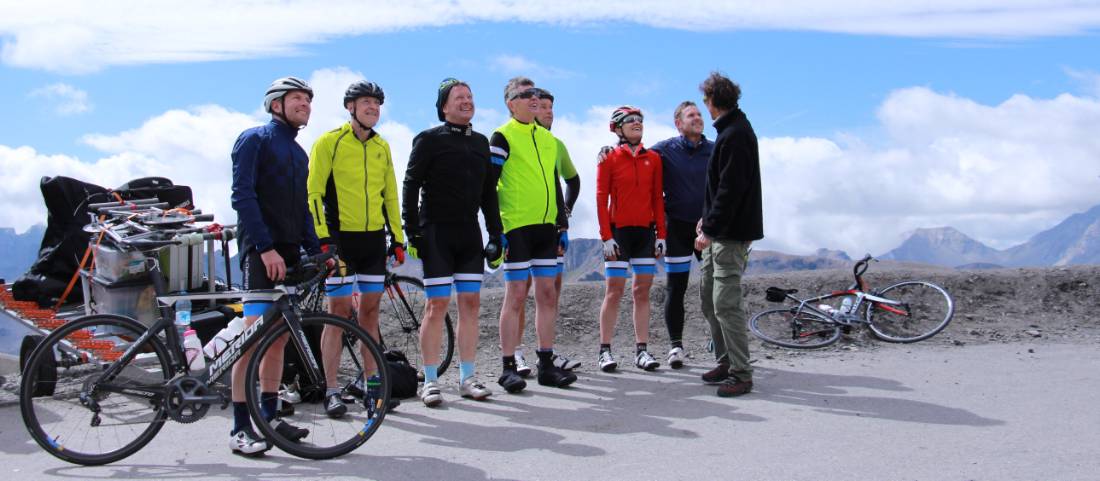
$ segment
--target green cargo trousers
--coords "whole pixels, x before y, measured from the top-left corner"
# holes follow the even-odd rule
[[[714,240],[702,253],[700,294],[702,302],[702,311],[709,324],[713,340],[715,357],[719,363],[729,362],[731,376],[742,382],[752,381],[752,368],[749,361],[748,334],[742,292],[741,280],[747,264],[747,253],[751,243],[746,241]]]

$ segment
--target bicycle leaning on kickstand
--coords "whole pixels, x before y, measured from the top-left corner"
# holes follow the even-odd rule
[[[154,438],[168,419],[188,424],[203,418],[213,404],[225,408],[231,401],[226,386],[216,383],[246,351],[255,347],[244,378],[248,411],[266,440],[292,455],[313,459],[326,459],[348,453],[367,441],[381,427],[390,399],[390,383],[383,368],[367,380],[361,399],[348,399],[348,412],[338,419],[327,417],[322,403],[297,405],[293,423],[310,431],[299,443],[280,435],[260,414],[260,361],[290,334],[286,350],[296,350],[301,359],[307,359],[299,379],[302,392],[323,394],[327,386],[324,368],[310,348],[303,328],[337,327],[346,333],[338,356],[326,356],[338,363],[336,386],[344,386],[345,397],[366,363],[367,372],[384,363],[382,351],[360,326],[339,317],[299,310],[297,292],[320,283],[328,272],[324,267],[328,254],[305,258],[293,273],[301,281],[269,290],[219,292],[195,294],[168,292],[156,256],[146,254],[146,261],[159,305],[159,318],[148,328],[132,318],[109,314],[94,314],[73,319],[51,332],[31,354],[23,374],[20,397],[22,418],[33,439],[50,454],[71,463],[94,465],[110,463],[134,454]],[[222,299],[239,299],[246,295],[250,299],[270,301],[273,306],[200,369],[192,370],[173,321],[173,306],[177,301],[206,302]],[[103,226],[118,249],[145,252],[167,245],[197,243],[233,232],[201,233],[199,228],[145,231],[125,237]]]
[[[863,276],[873,258],[868,254],[853,267],[854,283],[847,289],[805,299],[792,296],[799,290],[770,287],[766,289],[767,301],[781,303],[789,300],[796,302],[796,306],[766,310],[753,315],[749,321],[749,328],[761,340],[775,345],[792,348],[819,348],[835,343],[841,335],[859,326],[865,326],[879,339],[890,342],[910,343],[928,339],[943,330],[951,320],[954,312],[954,303],[947,291],[938,285],[924,281],[903,281],[881,289],[869,289]],[[839,309],[825,302],[837,299],[841,300]]]

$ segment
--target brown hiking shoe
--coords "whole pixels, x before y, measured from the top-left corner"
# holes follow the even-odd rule
[[[739,381],[734,378],[729,378],[718,387],[717,394],[720,397],[734,397],[746,394],[752,391],[753,383],[752,381]]]
[[[707,384],[715,384],[720,383],[728,378],[729,378],[729,364],[725,363],[719,363],[716,367],[710,370],[701,375],[702,380]]]

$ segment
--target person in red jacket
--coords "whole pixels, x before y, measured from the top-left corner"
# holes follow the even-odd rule
[[[665,248],[665,215],[662,194],[662,161],[659,153],[642,147],[643,117],[641,110],[631,106],[621,106],[612,113],[609,129],[619,137],[619,145],[597,165],[597,211],[604,248],[606,285],[605,297],[600,312],[600,349],[598,361],[602,371],[612,373],[618,366],[610,349],[620,301],[625,289],[628,265],[633,269],[633,316],[636,344],[635,366],[650,372],[661,365],[647,350],[650,309],[650,290],[656,270],[656,259],[663,256]]]

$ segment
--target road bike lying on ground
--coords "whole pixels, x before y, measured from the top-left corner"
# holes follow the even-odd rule
[[[389,404],[390,383],[383,368],[367,381],[356,400],[348,387],[358,384],[363,361],[383,367],[382,351],[359,325],[332,315],[299,311],[297,292],[319,284],[328,272],[324,267],[329,254],[306,258],[293,272],[296,282],[289,280],[277,289],[204,293],[168,292],[156,256],[144,257],[159,305],[159,318],[148,328],[132,318],[109,314],[94,314],[73,319],[54,329],[32,352],[23,371],[20,399],[22,418],[33,439],[48,453],[68,462],[93,466],[113,462],[137,452],[158,433],[168,418],[186,424],[202,419],[212,405],[227,407],[231,399],[226,385],[217,382],[247,350],[255,348],[244,378],[248,410],[265,439],[286,452],[303,458],[324,459],[346,454],[366,442],[380,427]],[[327,416],[322,403],[299,403],[293,418],[294,424],[310,431],[299,443],[280,435],[260,414],[260,362],[277,340],[289,338],[287,351],[294,350],[306,362],[298,380],[303,393],[324,393],[327,386],[323,369],[310,347],[303,329],[321,329],[329,325],[344,330],[337,380],[344,390],[348,412],[337,420]],[[198,370],[189,367],[188,356],[204,354],[185,352],[173,321],[176,301],[207,302],[222,299],[240,299],[243,295],[272,302],[272,307]],[[118,249],[144,253],[166,245],[191,244],[232,234],[232,230],[202,234],[202,228],[150,229],[125,221],[101,226]]]
[[[890,342],[909,343],[928,339],[943,330],[952,319],[954,308],[953,300],[943,287],[924,281],[903,281],[881,289],[869,289],[862,276],[873,259],[869,254],[855,264],[853,271],[855,281],[848,289],[805,299],[796,298],[797,289],[768,288],[765,295],[768,301],[780,303],[790,300],[796,302],[797,306],[767,310],[753,315],[749,321],[749,329],[764,342],[790,348],[817,348],[830,345],[854,327],[864,325],[879,339]],[[825,301],[841,300],[839,309]]]

